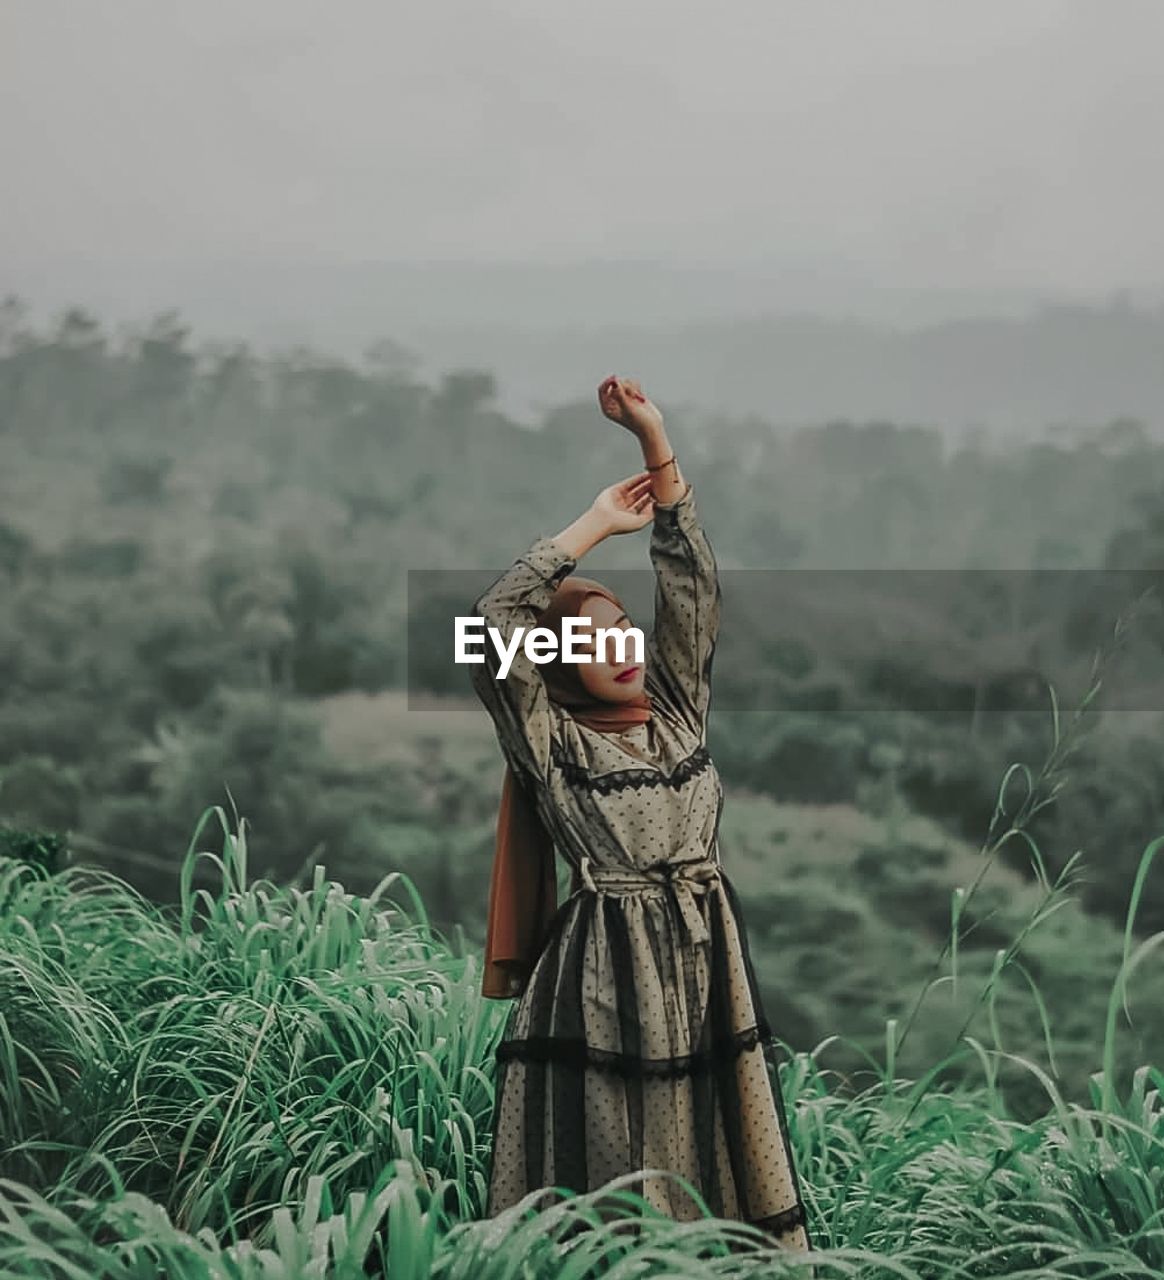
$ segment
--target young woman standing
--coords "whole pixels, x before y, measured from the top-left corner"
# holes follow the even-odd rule
[[[651,526],[650,556],[655,572],[655,618],[642,665],[618,657],[612,640],[587,663],[534,663],[520,647],[504,680],[494,651],[471,669],[475,688],[493,720],[508,767],[498,827],[483,989],[486,996],[517,996],[500,1046],[487,1215],[493,1216],[537,1188],[559,1185],[583,1193],[632,1170],[645,1173],[632,1187],[658,1209],[682,1221],[700,1214],[678,1183],[646,1170],[677,1171],[697,1188],[716,1215],[754,1223],[784,1247],[805,1250],[810,1244],[772,1045],[751,962],[739,899],[720,862],[717,834],[724,793],[706,744],[709,680],[722,599],[715,560],[658,411],[635,381],[611,376],[597,389],[602,413],[637,437],[645,469],[600,493],[588,510],[552,537],[541,537],[478,599],[471,611],[508,638],[519,627],[547,626],[560,635],[564,617],[588,617],[593,629],[632,626],[618,598],[598,582],[571,574],[581,556],[605,538]],[[553,847],[573,869],[574,893],[556,910]]]

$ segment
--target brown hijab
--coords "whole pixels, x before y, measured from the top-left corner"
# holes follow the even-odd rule
[[[482,995],[493,998],[507,998],[521,994],[558,906],[553,843],[535,807],[532,794],[507,765],[499,806],[486,935]],[[625,702],[609,702],[589,694],[581,682],[577,664],[563,662],[558,655],[540,668],[551,701],[567,709],[576,720],[596,730],[615,732],[652,719],[651,698],[644,692]],[[611,591],[593,579],[571,574],[558,586],[548,606],[538,615],[538,625],[553,629],[561,640],[563,618],[579,615],[585,598],[600,594],[622,609],[626,607]]]

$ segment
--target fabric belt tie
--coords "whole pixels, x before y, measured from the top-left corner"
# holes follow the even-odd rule
[[[710,935],[695,900],[695,894],[703,896],[720,881],[721,865],[707,856],[681,862],[662,862],[640,869],[595,866],[589,855],[583,855],[580,865],[582,884],[586,890],[597,893],[633,893],[660,887],[671,891],[691,937],[696,942],[709,941]]]

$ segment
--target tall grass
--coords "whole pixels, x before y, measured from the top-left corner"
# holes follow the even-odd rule
[[[1164,1080],[1156,1065],[1141,1065],[1124,1091],[1114,1078],[1115,1046],[1131,973],[1151,958],[1163,935],[1134,944],[1134,921],[1161,838],[1144,848],[1131,892],[1122,962],[1114,978],[1088,1107],[1064,1101],[1056,1086],[1052,1029],[1032,979],[1032,1015],[1041,1018],[1051,1070],[965,1034],[918,1080],[897,1079],[898,1050],[933,988],[956,979],[960,920],[982,877],[955,897],[950,939],[951,973],[927,982],[902,1026],[888,1020],[883,1061],[867,1053],[875,1082],[858,1092],[819,1065],[823,1049],[790,1055],[779,1071],[818,1251],[808,1259],[772,1251],[750,1227],[707,1217],[682,1225],[660,1216],[624,1186],[634,1174],[581,1197],[549,1187],[493,1220],[482,1221],[494,1091],[493,1053],[509,1007],[480,998],[480,955],[436,933],[408,877],[387,875],[366,898],[349,894],[317,865],[286,886],[249,878],[245,822],[215,806],[202,814],[183,862],[178,903],[161,908],[106,871],[73,865],[55,874],[0,856],[0,1276],[105,1277],[294,1277],[381,1274],[402,1277],[806,1275],[810,1264],[818,1277],[1156,1277],[1164,1272]],[[1056,786],[1072,735],[1059,735],[1057,708],[1051,761],[1028,784],[1026,799],[1001,836],[984,847],[984,872],[1005,841],[1023,833],[1038,872],[1044,864],[1023,823]],[[1001,951],[979,998],[989,1006],[1000,973],[1020,966],[1022,941],[1069,893],[1072,859],[1010,945]],[[1046,1094],[1046,1113],[1030,1124],[1009,1117],[996,1082],[1002,1068],[1030,1072]],[[948,1086],[942,1076],[968,1058],[981,1066],[980,1084]],[[212,816],[223,830],[222,854],[197,848]],[[215,868],[216,889],[192,889],[199,862]]]
[[[216,807],[224,832],[224,855],[187,852],[182,901],[168,913],[104,872],[72,867],[49,879],[10,859],[0,863],[0,1267],[7,1276],[278,1276],[363,1274],[366,1262],[397,1275],[548,1275],[598,1273],[622,1250],[643,1262],[644,1274],[677,1274],[677,1251],[713,1272],[764,1265],[770,1274],[795,1274],[795,1261],[771,1253],[728,1253],[750,1230],[713,1219],[684,1225],[656,1218],[627,1191],[622,1213],[637,1229],[632,1239],[618,1230],[598,1191],[578,1198],[551,1189],[490,1222],[480,1222],[493,1090],[492,1055],[506,1009],[479,997],[479,956],[459,953],[429,929],[421,902],[411,898],[411,913],[383,897],[397,876],[358,900],[316,872],[305,890],[246,879],[246,820],[235,833]],[[877,1083],[853,1095],[817,1065],[818,1053],[793,1055],[781,1069],[801,1171],[816,1229],[818,1275],[963,1277],[1003,1275],[1152,1276],[1164,1269],[1160,1190],[1164,1167],[1160,1071],[1144,1065],[1123,1098],[1103,1070],[1096,1073],[1092,1108],[1065,1104],[1042,1068],[972,1040],[957,1049],[982,1061],[982,1086],[947,1092],[933,1086],[945,1062],[917,1081],[899,1080],[879,1062]],[[1004,1057],[1037,1075],[1047,1093],[1047,1115],[1027,1126],[1004,1116],[993,1079]],[[1127,975],[1149,950],[1130,946],[1115,981],[1103,1060],[1109,1063]],[[194,860],[212,860],[222,876],[218,891],[187,892]],[[1137,895],[1158,846],[1155,840],[1143,853]],[[594,1230],[571,1236],[572,1224],[588,1219]]]

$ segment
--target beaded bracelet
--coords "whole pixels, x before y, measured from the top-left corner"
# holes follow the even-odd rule
[[[672,454],[670,458],[661,463],[651,466],[646,466],[645,470],[652,472],[661,469],[666,466],[676,462],[676,455]]]

